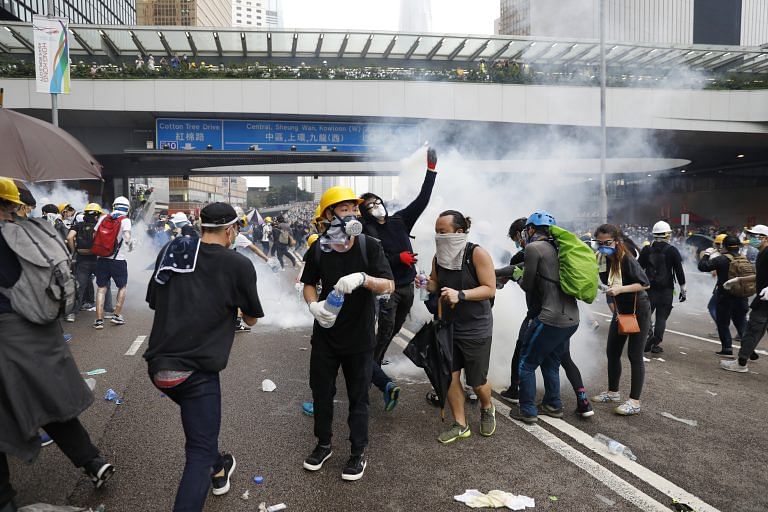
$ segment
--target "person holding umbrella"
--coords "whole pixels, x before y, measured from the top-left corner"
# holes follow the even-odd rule
[[[496,281],[492,259],[486,250],[467,241],[472,219],[453,209],[440,213],[435,225],[436,254],[427,286],[430,293],[438,293],[445,319],[451,324],[453,343],[451,377],[447,398],[454,420],[450,429],[438,436],[438,441],[445,445],[472,435],[464,410],[465,396],[461,380],[461,371],[464,370],[467,385],[473,388],[481,403],[480,434],[487,437],[493,435],[496,428],[495,409],[491,402],[491,388],[487,380],[490,358],[493,323],[491,300],[495,297]]]

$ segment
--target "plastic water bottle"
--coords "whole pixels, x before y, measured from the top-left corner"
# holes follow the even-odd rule
[[[271,269],[273,273],[277,273],[280,269],[280,265],[276,257],[272,257],[268,259],[267,263],[268,265]]]
[[[344,302],[344,295],[339,293],[335,290],[332,290],[328,295],[325,301],[325,309],[337,316],[341,309]]]
[[[609,452],[614,455],[622,455],[635,462],[637,458],[628,447],[602,434],[598,433],[593,438],[594,441],[603,445],[606,446]]]
[[[423,302],[429,300],[429,291],[427,290],[428,276],[424,270],[420,270],[418,273],[419,287],[419,300]]]

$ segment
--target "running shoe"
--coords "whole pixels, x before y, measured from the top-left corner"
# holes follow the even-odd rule
[[[533,424],[538,422],[538,416],[534,415],[532,416],[525,413],[518,407],[511,407],[509,414],[510,418],[520,421],[527,424]]]
[[[519,397],[518,390],[515,386],[510,386],[509,388],[499,394],[500,397],[507,402],[514,404],[519,404]]]
[[[594,411],[588,399],[579,400],[577,405],[576,414],[582,417],[582,418],[586,418],[594,416]]]
[[[325,461],[329,459],[333,453],[330,445],[328,446],[323,446],[318,444],[310,455],[305,460],[303,464],[304,469],[311,471],[317,471],[321,469]]]
[[[627,400],[622,404],[614,409],[614,413],[618,415],[627,416],[639,414],[641,409],[639,405],[634,405],[631,400]]]
[[[466,399],[468,400],[472,403],[476,403],[478,400],[478,398],[473,388],[466,386],[465,385],[465,389]]]
[[[740,373],[746,373],[749,371],[747,365],[741,366],[738,360],[722,360],[720,363],[720,367],[725,370]]]
[[[110,320],[111,323],[117,325],[123,325],[125,324],[125,320],[123,316],[119,314],[114,314]]]
[[[95,305],[91,303],[85,303],[81,306],[80,311],[94,312],[96,309]]]
[[[226,494],[230,489],[230,480],[232,475],[236,468],[236,459],[230,454],[222,454],[222,462],[223,466],[222,470],[211,478],[213,495],[218,496]]]
[[[487,409],[481,409],[480,432],[481,436],[489,437],[494,434],[496,429],[495,408],[492,404],[491,407]]]
[[[651,353],[656,354],[662,353],[664,352],[663,348],[659,345],[653,345],[653,347],[651,349]]]
[[[347,461],[342,472],[342,479],[345,481],[356,481],[362,478],[367,465],[367,461],[364,453],[359,454],[352,454]]]
[[[453,442],[459,439],[463,439],[467,438],[471,436],[471,431],[468,425],[467,426],[463,426],[457,422],[454,422],[449,430],[440,434],[438,437],[438,441],[443,444],[448,444]]]
[[[102,319],[98,319],[94,321],[93,327],[94,329],[98,329],[100,330],[104,328],[104,320]]]
[[[76,315],[73,313],[69,313],[71,314],[67,314],[65,318],[65,321],[69,323],[74,323],[76,319]]]
[[[66,343],[70,343],[73,338],[73,334],[63,333],[63,338],[65,342]]]
[[[732,359],[733,358],[733,354],[732,350],[722,350],[715,353],[715,354],[722,357],[730,358]]]
[[[52,438],[44,431],[41,430],[39,433],[40,443],[41,443],[41,447],[45,447],[51,445],[53,442]]]
[[[540,413],[555,418],[563,418],[563,407],[557,408],[553,407],[547,404],[539,404],[539,409]]]
[[[100,456],[93,459],[84,466],[84,472],[89,477],[96,488],[99,489],[113,476],[115,469],[112,465],[108,463]]]
[[[114,311],[105,311],[105,316],[104,314],[105,319],[110,319],[114,317]]]
[[[384,410],[388,412],[393,410],[397,406],[400,392],[401,392],[401,388],[394,383],[390,381],[387,384],[385,389],[383,393],[384,403]]]
[[[251,332],[251,327],[246,324],[241,320],[236,327],[235,330],[236,333],[244,333]]]
[[[759,359],[759,355],[755,352],[754,352],[750,355],[749,359],[752,361],[755,361]]]
[[[604,391],[598,395],[592,397],[592,402],[599,403],[610,403],[614,402],[617,403],[621,401],[620,393],[616,392],[617,393],[612,393],[608,391]]]

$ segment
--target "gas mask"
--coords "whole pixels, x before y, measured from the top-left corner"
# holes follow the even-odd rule
[[[351,247],[350,241],[351,237],[361,235],[363,228],[361,223],[354,215],[349,215],[342,218],[334,214],[334,217],[326,231],[321,237],[321,249],[325,252],[329,252],[332,250],[336,250],[343,253]]]

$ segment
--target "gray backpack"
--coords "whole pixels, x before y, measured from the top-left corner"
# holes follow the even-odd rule
[[[18,258],[21,266],[21,276],[11,288],[0,288],[0,293],[8,297],[15,312],[32,323],[44,325],[52,322],[62,315],[70,313],[74,307],[76,295],[76,283],[72,274],[71,257],[60,236],[49,222],[38,219],[30,219],[17,222],[0,222],[0,232],[8,245]]]

